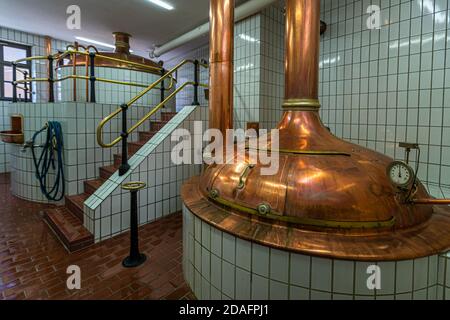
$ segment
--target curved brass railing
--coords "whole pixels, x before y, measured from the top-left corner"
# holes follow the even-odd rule
[[[122,136],[117,137],[116,139],[109,143],[105,143],[103,139],[103,129],[107,123],[123,112],[124,106],[127,108],[132,106],[134,104],[163,81],[167,78],[170,77],[183,66],[189,63],[196,64],[205,68],[209,68],[207,64],[192,60],[184,60],[177,65],[163,76],[145,89],[127,103],[121,107],[102,120],[100,124],[97,129],[97,141],[100,146],[104,148],[111,148],[118,144],[119,142],[123,140]],[[126,132],[126,136],[132,133],[138,128],[147,120],[157,112],[174,97],[181,91],[185,88],[190,85],[195,86],[208,87],[207,85],[198,83],[194,81],[190,81],[185,83],[179,87],[166,98],[165,100],[160,103],[151,111]]]
[[[194,86],[194,104],[199,104],[198,99],[198,87],[204,87],[208,88],[208,85],[202,84],[199,81],[199,67],[209,68],[206,63],[202,63],[197,60],[184,60],[177,65],[172,69],[166,73],[159,79],[145,89],[127,103],[124,104],[118,109],[102,120],[97,129],[97,141],[100,146],[104,148],[112,148],[120,142],[122,142],[121,163],[119,170],[119,176],[122,176],[127,173],[130,168],[128,161],[128,137],[151,117],[164,107],[167,103],[188,86]],[[173,74],[179,70],[180,68],[189,63],[193,63],[195,68],[194,77],[194,81],[188,81],[184,83],[175,90],[142,118],[128,130],[127,117],[127,110],[140,99],[159,84],[169,77],[173,77]],[[106,124],[118,116],[120,114],[122,114],[122,129],[120,135],[108,144],[103,139],[103,130]]]
[[[116,62],[123,63],[129,66],[133,66],[138,67],[144,69],[153,70],[159,72],[161,72],[164,68],[160,67],[151,66],[139,63],[121,59],[107,56],[100,54],[95,54],[95,57]],[[90,52],[88,52],[77,50],[69,50],[71,49],[67,50],[72,54],[76,54],[88,56],[90,55]]]
[[[148,87],[148,85],[132,82],[113,80],[102,78],[96,77],[96,81],[107,83],[137,87],[146,88]],[[66,80],[75,79],[86,80],[90,80],[90,76],[73,75],[69,75],[61,78],[57,78],[52,81],[55,82],[61,82]],[[28,78],[24,79],[15,81],[16,84],[36,82],[47,82],[50,80],[47,78]],[[177,81],[172,77],[169,87],[163,89],[167,90],[171,90],[174,86]],[[153,89],[161,89],[161,87],[156,87]]]
[[[135,97],[105,118],[101,122],[97,129],[97,140],[100,146],[104,148],[111,148],[122,141],[122,164],[119,170],[119,174],[122,175],[129,171],[127,138],[147,120],[155,114],[162,108],[180,92],[188,86],[194,86],[194,104],[198,104],[198,88],[203,87],[208,88],[208,86],[199,82],[199,67],[208,68],[206,63],[195,60],[184,60],[167,72],[161,67],[150,66],[139,63],[107,56],[99,54],[94,46],[95,53],[90,51],[91,47],[75,46],[69,45],[64,52],[60,52],[54,55],[44,56],[29,57],[13,62],[13,102],[17,102],[17,85],[21,83],[27,84],[33,82],[42,82],[47,81],[49,84],[49,102],[54,102],[54,83],[71,79],[75,80],[80,79],[90,82],[90,102],[96,102],[95,95],[95,82],[97,81],[115,84],[143,87],[145,88]],[[99,58],[122,63],[128,66],[134,66],[160,72],[162,76],[156,81],[148,86],[137,83],[98,78],[95,75],[95,58]],[[161,89],[161,102],[129,129],[127,127],[127,109],[132,106],[140,99],[153,89]],[[48,60],[49,66],[48,78],[27,78],[17,81],[15,77],[17,71],[16,67],[18,63],[33,60]],[[182,67],[190,62],[195,66],[194,80],[186,82],[180,86],[167,97],[165,97],[164,90],[170,90],[175,86],[176,80],[174,74]],[[103,140],[103,127],[122,112],[122,130],[120,136],[111,142],[106,144]],[[54,61],[60,61],[68,56],[72,56],[74,70],[73,74],[58,79],[53,77],[54,70],[53,65]],[[75,62],[77,55],[85,55],[86,76],[77,75]],[[164,88],[164,81],[170,78],[170,84],[169,88]],[[86,94],[88,95],[88,86],[86,86]],[[79,48],[86,50],[81,52]]]
[[[50,85],[50,91],[53,91],[53,85],[55,82],[59,82],[67,80],[84,80],[87,82],[91,81],[95,83],[97,81],[107,83],[134,87],[147,88],[148,85],[135,82],[114,80],[110,79],[95,77],[95,75],[89,73],[89,67],[94,64],[96,58],[118,62],[130,67],[137,67],[155,72],[159,72],[162,74],[164,70],[162,66],[160,67],[151,66],[135,62],[103,55],[98,53],[98,49],[93,46],[86,47],[79,45],[67,45],[65,52],[60,52],[47,56],[36,56],[23,58],[13,62],[13,67],[20,63],[38,60],[48,60],[50,66],[47,78],[31,78],[31,77],[21,80],[13,80],[13,85],[24,84],[36,82],[48,82]],[[86,68],[86,75],[77,75],[75,63],[73,74],[61,78],[53,77],[53,71],[59,69],[58,64],[63,59],[71,55],[72,60],[78,55],[82,55],[86,56],[86,60],[85,64]],[[171,74],[163,79],[170,79],[169,87],[160,87],[156,86],[151,89],[168,90],[172,90],[177,82],[174,76]],[[88,101],[88,85],[86,85],[86,98]],[[53,64],[56,61],[57,68],[53,68]],[[20,70],[16,68],[16,72],[20,72]],[[74,83],[74,90],[75,92],[76,85]],[[91,102],[95,102],[92,98],[91,96]],[[52,93],[48,95],[54,97]],[[75,93],[74,94],[74,100],[76,100]],[[52,98],[49,102],[54,102]],[[17,98],[12,100],[16,102]],[[79,50],[81,48],[86,51]],[[90,51],[91,49],[95,52]]]

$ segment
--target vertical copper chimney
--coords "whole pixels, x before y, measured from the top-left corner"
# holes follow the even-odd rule
[[[210,128],[220,129],[225,136],[226,129],[233,129],[233,80],[234,72],[233,68],[234,44],[234,0],[210,0],[210,82],[209,104],[210,114]]]
[[[129,55],[130,53],[130,41],[131,35],[123,32],[114,32],[113,35],[114,35],[115,43],[115,53],[121,53]]]
[[[320,22],[320,1],[316,0],[286,0],[286,31],[285,82],[285,101],[283,105],[285,110],[316,110],[321,107],[318,98],[319,68],[319,56],[320,34],[321,27]]]

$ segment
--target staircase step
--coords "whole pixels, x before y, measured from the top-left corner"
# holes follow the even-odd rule
[[[89,198],[89,194],[80,194],[82,195],[66,196],[65,199],[65,205],[69,211],[70,210],[82,223],[84,220],[84,202]]]
[[[169,121],[151,121],[150,126],[150,130],[152,131],[156,131],[156,132],[161,130],[168,122]]]
[[[120,154],[115,154],[114,157],[114,166],[117,170],[120,167],[122,159],[122,155]],[[129,159],[135,154],[129,152],[128,155],[128,159]]]
[[[177,113],[175,112],[162,112],[161,115],[161,120],[163,121],[167,121],[167,122],[171,120],[174,116],[176,116]]]
[[[65,206],[53,209],[49,209],[45,212],[44,219],[51,229],[70,252],[78,251],[94,244],[94,236],[84,227],[82,222],[68,209]]]
[[[100,176],[101,178],[106,180],[110,178],[117,170],[117,168],[113,165],[109,166],[101,167],[100,170]]]
[[[144,132],[139,132],[139,140],[142,141],[149,141],[156,133],[157,132],[149,131],[151,132],[148,131]]]
[[[114,155],[114,165],[102,167],[100,169],[100,178],[87,181],[84,182],[84,194],[72,196],[66,196],[66,206],[47,210],[44,217],[45,221],[69,251],[72,252],[80,250],[94,244],[95,240],[93,235],[83,226],[84,214],[84,202],[103,185],[105,181],[111,177],[118,169],[121,163],[121,154]],[[139,132],[139,141],[128,143],[128,156],[130,158],[137,152],[160,130],[178,113],[174,112],[161,112],[161,121],[152,121],[150,125],[151,130],[147,132]]]
[[[128,143],[128,152],[133,155],[141,149],[146,143],[146,141],[140,141],[136,142],[132,142]]]
[[[84,189],[86,194],[91,195],[93,194],[104,184],[105,180],[100,178],[98,179],[86,181],[84,183]]]

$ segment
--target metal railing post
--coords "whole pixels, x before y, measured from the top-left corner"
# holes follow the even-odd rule
[[[127,114],[128,106],[127,104],[123,104],[122,106],[121,104],[122,114],[122,130],[121,134],[122,140],[122,148],[121,165],[119,169],[119,175],[122,176],[126,174],[129,170],[130,169],[130,165],[128,163],[128,146],[127,142],[129,134],[128,135],[127,120]]]
[[[200,105],[198,97],[199,79],[199,67],[200,65],[198,60],[195,60],[194,63],[194,100],[192,104],[193,105]]]
[[[161,96],[161,102],[160,100],[161,104],[165,99],[165,81],[163,80],[160,85],[161,86],[160,90]],[[163,77],[165,74],[166,72],[163,68],[161,71],[161,76]],[[165,108],[165,106],[162,107]]]
[[[28,100],[28,83],[25,81],[24,84],[24,90],[25,100],[23,101],[27,102]],[[26,80],[27,80],[27,76],[28,74],[25,70],[24,75],[24,80]]]
[[[90,61],[90,102],[92,103],[96,103],[96,95],[95,88],[96,90],[95,82],[96,84],[95,67],[95,58],[96,54],[93,52],[92,51],[89,55]]]
[[[13,93],[12,102],[15,103],[17,102],[17,82],[16,84],[17,78],[17,65],[14,61],[12,64],[12,79]]]
[[[138,191],[146,187],[146,184],[142,182],[133,182],[122,185],[122,189],[131,192],[130,217],[130,253],[128,257],[122,261],[122,265],[126,268],[134,268],[139,266],[143,264],[147,259],[146,255],[140,253],[139,248],[139,241],[138,218]]]
[[[49,71],[48,78],[49,90],[49,101],[50,103],[54,103],[55,99],[54,98],[54,84],[53,65],[53,61],[54,59],[52,55],[49,55],[48,57]]]

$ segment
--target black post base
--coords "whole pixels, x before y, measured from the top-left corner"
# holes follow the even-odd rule
[[[126,174],[130,169],[130,165],[128,164],[122,164],[119,168],[119,176],[122,176]]]
[[[122,263],[123,267],[128,268],[134,268],[139,266],[146,262],[147,258],[148,257],[144,254],[140,254],[140,255],[138,259],[133,259],[130,257],[125,258]]]

